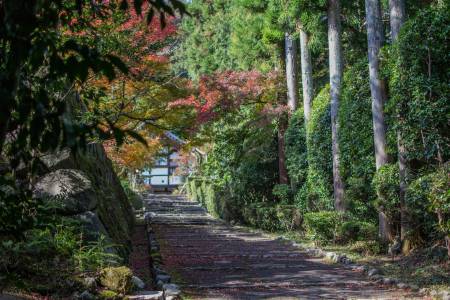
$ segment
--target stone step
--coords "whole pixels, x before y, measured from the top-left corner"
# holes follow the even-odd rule
[[[161,218],[155,217],[157,218],[152,219],[151,223],[154,224],[169,224],[167,225],[173,224],[177,224],[190,225],[194,226],[194,225],[198,226],[213,225],[220,223],[220,221],[210,220],[187,220],[189,219],[183,220],[179,220],[176,218]]]
[[[188,284],[180,285],[184,288],[207,289],[227,289],[231,288],[235,289],[246,288],[256,288],[261,287],[265,288],[280,287],[293,287],[297,288],[306,287],[345,287],[351,284],[354,288],[358,287],[362,288],[366,287],[373,286],[373,283],[360,281],[356,281],[351,283],[347,282],[341,282],[319,281],[312,281],[308,282],[296,280],[288,280],[281,282],[243,282],[242,281],[236,282],[232,282],[224,284]]]
[[[220,252],[220,254],[208,252],[184,253],[180,253],[168,254],[164,255],[169,259],[176,258],[181,256],[188,260],[191,258],[200,258],[204,259],[208,258],[212,258],[217,261],[224,260],[240,259],[244,259],[248,260],[253,259],[258,260],[271,258],[272,259],[280,259],[299,258],[303,258],[307,257],[306,253],[302,252],[297,253],[293,253],[289,251],[285,251],[284,253],[278,252],[273,254],[259,253],[258,255],[256,251],[250,251],[238,254],[234,250],[229,252]],[[314,261],[311,258],[310,261]]]
[[[241,265],[231,263],[220,266],[203,265],[190,267],[184,267],[178,268],[178,270],[191,271],[197,271],[212,272],[225,271],[223,272],[232,271],[244,270],[249,271],[257,271],[261,269],[266,270],[272,270],[281,269],[285,270],[290,269],[294,269],[297,271],[301,271],[310,270],[311,267],[309,265],[305,265],[303,261],[291,261],[289,264],[285,263],[286,264],[268,263],[264,263],[240,264]]]

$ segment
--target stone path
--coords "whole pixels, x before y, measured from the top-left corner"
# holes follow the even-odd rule
[[[146,199],[146,209],[152,212],[151,225],[159,243],[164,269],[172,275],[172,280],[180,286],[188,299],[389,299],[421,299],[405,291],[386,286],[378,285],[366,279],[363,274],[342,268],[342,266],[326,264],[322,260],[313,258],[285,241],[250,232],[244,229],[228,225],[209,216],[202,207],[179,196],[165,195],[149,195]]]

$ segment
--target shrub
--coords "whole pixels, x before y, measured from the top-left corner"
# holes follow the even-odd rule
[[[306,132],[303,107],[300,107],[290,118],[288,127],[285,134],[285,143],[286,165],[289,177],[293,186],[294,190],[300,189],[305,182],[307,177],[308,163],[307,159],[306,136]]]
[[[216,191],[214,183],[212,181],[205,179],[201,177],[189,177],[187,180],[187,192],[190,199],[194,201],[199,202],[212,216],[217,217],[224,217],[223,210],[224,212],[224,205],[223,200]]]
[[[279,222],[280,229],[284,231],[291,231],[300,228],[302,222],[302,218],[301,214],[299,210],[296,206],[292,205],[277,205],[276,210],[276,216]]]
[[[352,242],[362,240],[375,240],[377,237],[377,228],[374,224],[367,222],[355,220],[349,220],[338,224],[337,229],[336,236],[335,238],[337,242],[344,243]]]
[[[308,237],[312,238],[315,242],[320,243],[325,243],[334,242],[339,223],[343,219],[343,215],[341,213],[333,211],[320,211],[318,212],[312,212],[304,214],[304,226]]]
[[[407,192],[407,199],[408,209],[411,216],[411,230],[418,241],[424,238],[428,240],[434,240],[444,238],[450,234],[450,191],[448,176],[450,167],[446,165],[433,172],[418,178],[409,184]]]
[[[281,202],[285,203],[289,203],[292,198],[292,194],[291,189],[287,184],[276,184],[273,188],[272,193],[274,196],[278,198]]]
[[[298,206],[306,211],[315,211],[333,209],[332,192],[332,178],[331,135],[330,113],[329,94],[329,86],[325,86],[314,100],[312,107],[311,118],[308,124],[307,149],[308,147],[308,167],[306,183],[302,187],[295,197],[298,202]]]
[[[242,208],[242,218],[245,223],[253,227],[260,228],[269,231],[289,231],[300,228],[301,223],[301,215],[298,209],[292,205],[276,205],[272,203],[262,202],[257,203],[251,203]]]
[[[371,184],[375,171],[375,165],[372,116],[371,105],[372,101],[370,91],[369,80],[367,74],[367,58],[365,57],[350,66],[344,75],[342,94],[338,115],[340,156],[341,161],[340,170],[345,186],[345,199],[349,209],[354,215],[361,219],[367,219],[372,217],[376,217],[376,212],[373,202],[376,198],[376,194]],[[396,145],[396,140],[395,131],[387,130],[387,150],[389,156],[395,157]],[[393,122],[386,115],[386,122],[388,126]]]
[[[377,207],[385,212],[391,220],[395,219],[399,212],[399,181],[398,164],[386,164],[379,169],[374,176],[372,184],[378,196],[376,203]]]
[[[430,188],[430,192],[428,195],[429,205],[429,209],[436,213],[438,220],[438,227],[439,231],[448,236],[450,235],[450,182],[449,178],[450,170],[450,164],[448,164],[436,170],[437,171],[430,175],[430,179],[431,183]],[[446,242],[450,243],[450,240]],[[450,250],[450,245],[448,245],[448,246]]]
[[[388,59],[382,60],[387,62],[385,68],[389,82],[390,98],[386,108],[390,115],[397,116],[394,128],[401,131],[404,145],[407,150],[407,160],[422,163],[426,165],[436,164],[440,161],[448,161],[450,157],[450,151],[448,119],[450,112],[450,103],[449,90],[450,74],[448,67],[450,48],[449,38],[450,34],[450,5],[448,1],[441,1],[436,5],[431,5],[418,12],[417,16],[408,20],[403,26],[397,42],[393,46],[388,48]]]
[[[106,266],[116,265],[122,262],[121,258],[111,252],[111,245],[102,237],[92,241],[87,241],[82,238],[87,235],[80,231],[81,226],[77,221],[67,218],[60,218],[41,224],[38,228],[26,231],[24,240],[12,240],[4,239],[0,241],[0,288],[7,286],[25,286],[30,291],[48,294],[57,291],[65,295],[77,288],[74,276],[84,272],[95,272]]]
[[[266,230],[271,231],[276,231],[280,229],[280,224],[278,219],[277,216],[276,208],[273,206],[266,205],[262,204],[258,204],[255,208],[256,210],[257,222],[258,223],[253,226]]]
[[[374,255],[386,253],[386,251],[385,246],[380,243],[376,240],[369,240],[365,241],[357,241],[351,245],[350,249],[365,256],[369,256]]]

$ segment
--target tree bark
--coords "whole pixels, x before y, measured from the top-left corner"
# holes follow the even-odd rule
[[[410,219],[408,209],[406,202],[406,192],[407,184],[406,180],[407,176],[406,153],[406,149],[404,145],[401,130],[397,129],[397,138],[398,156],[400,191],[399,196],[400,204],[401,222],[400,235],[403,245],[402,250],[404,254],[410,253],[411,244],[407,236],[410,229]],[[405,20],[405,5],[404,0],[389,0],[390,16],[390,23],[392,44],[396,42],[401,28]],[[399,121],[403,119],[401,110],[398,117]]]
[[[379,68],[380,61],[379,58],[379,53],[384,41],[384,36],[381,15],[381,6],[379,0],[365,0],[368,43],[369,72],[372,101],[372,112],[374,136],[374,142],[376,166],[377,171],[388,162],[386,147],[386,129],[384,117],[384,104],[386,100],[386,93],[384,81],[380,79]],[[390,222],[387,217],[383,208],[384,207],[380,207],[379,216],[379,234],[381,239],[385,241],[393,241]]]
[[[289,33],[285,33],[285,63],[287,86],[287,103],[290,111],[293,112],[297,109],[298,95],[298,78],[297,55],[297,43],[293,36]]]
[[[338,140],[339,131],[338,120],[337,120],[342,81],[342,68],[343,70],[341,43],[340,6],[340,0],[329,0],[328,13],[328,31],[329,53],[330,85],[331,107],[332,146],[333,168],[333,181],[334,191],[335,209],[338,211],[345,211],[344,196],[344,189],[342,179],[340,173],[340,161],[339,138]]]
[[[302,79],[303,99],[304,113],[305,123],[306,129],[309,122],[311,114],[311,110],[313,95],[313,86],[312,69],[312,65],[311,58],[308,46],[308,39],[309,41],[308,34],[300,27],[300,41],[301,63]]]

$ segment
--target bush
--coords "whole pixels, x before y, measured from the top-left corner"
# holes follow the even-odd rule
[[[449,178],[450,170],[450,163],[438,169],[437,171],[430,175],[430,191],[428,195],[429,205],[429,209],[437,214],[438,220],[438,230],[448,237],[450,234],[450,182]],[[450,250],[450,245],[448,245],[448,246]],[[450,239],[448,242],[450,243]]]
[[[397,164],[386,164],[379,169],[374,176],[372,184],[378,196],[376,203],[377,207],[385,212],[389,219],[395,220],[399,212],[399,173]]]
[[[326,210],[333,208],[332,193],[332,178],[331,133],[329,95],[329,86],[325,86],[320,92],[313,102],[311,118],[308,127],[308,135],[306,139],[307,147],[308,151],[307,158],[308,165],[306,177],[306,181],[301,186],[295,197],[295,202],[302,212]],[[303,164],[298,166],[302,168]]]
[[[349,220],[338,224],[337,229],[335,240],[340,243],[345,243],[364,240],[375,240],[377,237],[377,226],[371,223],[362,221]]]
[[[344,75],[342,94],[338,115],[340,156],[341,161],[340,170],[345,186],[345,198],[349,211],[359,218],[364,219],[372,218],[376,217],[376,210],[372,202],[376,199],[376,195],[371,183],[372,179],[376,170],[375,165],[373,131],[370,86],[367,74],[367,58],[365,57],[349,66]],[[388,129],[387,136],[387,147],[388,153],[391,157],[395,157],[396,145],[395,132]],[[386,115],[386,122],[389,127],[391,121]]]
[[[343,220],[343,214],[335,211],[320,211],[318,212],[312,212],[304,214],[304,225],[306,232],[307,236],[314,240],[314,242],[321,243],[325,243],[334,242],[339,223]]]
[[[440,1],[439,4],[429,6],[418,12],[417,16],[408,20],[403,26],[397,42],[392,47],[386,48],[389,52],[387,56],[385,70],[389,79],[390,98],[386,108],[390,115],[397,116],[394,129],[401,130],[404,145],[407,151],[407,161],[415,161],[416,167],[422,165],[430,165],[448,161],[450,157],[450,151],[448,117],[450,113],[450,102],[449,91],[450,73],[448,69],[450,46],[449,38],[450,34],[450,5],[448,1]]]
[[[351,251],[354,251],[361,254],[365,256],[370,256],[375,255],[387,253],[386,252],[385,246],[380,243],[376,240],[368,240],[366,241],[357,241],[351,245]]]
[[[299,229],[302,223],[302,216],[299,210],[296,206],[292,205],[277,205],[276,210],[276,216],[279,222],[280,229],[284,231],[291,231],[297,229]]]
[[[189,177],[187,180],[187,193],[190,199],[194,201],[199,202],[212,216],[217,217],[224,217],[223,212],[223,206],[220,202],[220,198],[216,192],[213,182],[199,177]]]
[[[436,239],[441,239],[450,234],[450,207],[449,182],[448,178],[449,170],[447,165],[435,171],[417,178],[409,184],[406,195],[406,199],[408,206],[408,210],[411,216],[411,234],[413,234],[413,241],[417,243],[424,239],[430,241],[436,241]]]
[[[292,196],[291,188],[286,184],[277,184],[273,187],[272,194],[276,197],[283,203],[287,203],[291,202]]]
[[[256,228],[260,228],[269,231],[289,231],[300,228],[301,222],[301,215],[298,209],[292,205],[276,205],[272,203],[263,203],[253,203],[246,206],[242,209],[242,221],[246,224]]]
[[[87,241],[82,238],[87,235],[80,231],[81,226],[75,219],[64,218],[41,224],[36,229],[25,231],[25,240],[0,240],[0,289],[11,286],[15,287],[19,286],[26,287],[27,291],[49,294],[57,292],[67,296],[78,286],[75,277],[84,272],[94,273],[104,267],[118,264],[122,262],[121,258],[111,252],[112,245],[108,244],[103,236],[93,241]]]
[[[294,190],[300,189],[306,182],[308,166],[306,142],[306,132],[303,107],[300,107],[290,118],[288,127],[285,134],[285,145],[286,165],[289,177],[293,186]]]

